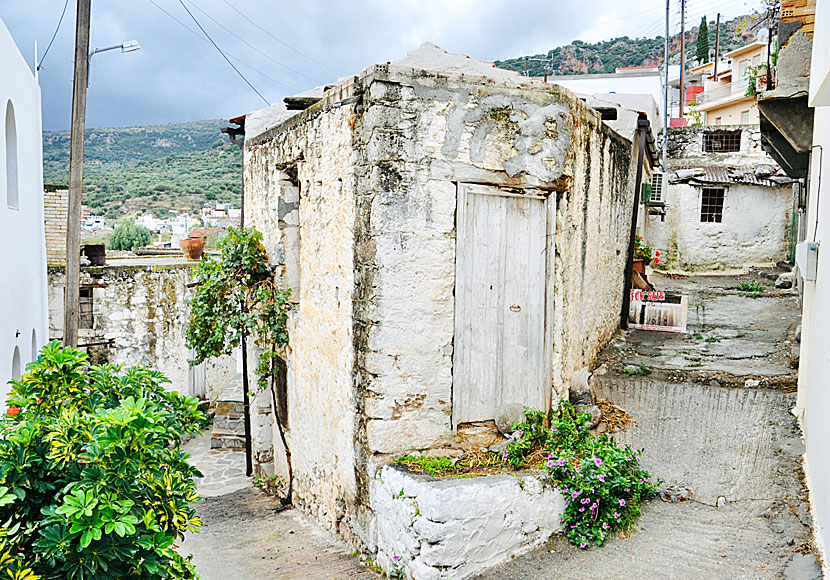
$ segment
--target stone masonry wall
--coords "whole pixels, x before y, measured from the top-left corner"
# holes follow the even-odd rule
[[[93,329],[79,328],[79,344],[114,340],[114,348],[98,347],[91,350],[94,363],[108,362],[127,366],[140,365],[160,371],[173,382],[166,388],[189,394],[190,375],[193,371],[187,361],[192,355],[185,345],[185,332],[189,311],[187,303],[193,292],[188,286],[192,281],[192,264],[183,264],[172,266],[119,266],[87,267],[81,269],[81,286],[91,287],[93,299]],[[64,267],[49,267],[49,291],[50,337],[57,338],[63,335],[63,308],[65,271]],[[232,356],[227,356],[206,361],[203,368],[208,398],[213,398],[236,375],[236,361]]]
[[[66,265],[66,240],[68,205],[68,190],[46,187],[44,193],[44,213],[47,265]]]
[[[571,372],[589,363],[618,324],[633,192],[631,143],[603,125],[598,114],[561,87],[448,73],[440,74],[386,65],[375,67],[327,92],[320,103],[245,143],[246,223],[260,228],[283,283],[292,286],[297,307],[291,318],[288,357],[289,436],[298,505],[329,527],[373,550],[377,542],[370,504],[371,479],[390,454],[455,444],[452,416],[452,366],[454,327],[455,219],[457,183],[479,183],[514,189],[533,189],[549,194],[550,266],[549,292],[553,295],[551,388],[557,396],[565,395]],[[291,281],[291,267],[300,274]],[[275,456],[281,451],[275,436]]]
[[[285,132],[274,138],[267,133],[260,139],[245,144],[246,223],[262,230],[271,259],[277,264],[281,283],[290,286],[297,308],[290,319],[290,345],[286,353],[289,367],[288,428],[287,438],[291,448],[296,504],[328,527],[351,539],[355,529],[364,529],[367,524],[355,524],[357,507],[366,504],[357,497],[355,452],[357,408],[352,379],[354,359],[352,319],[354,285],[353,232],[355,219],[354,198],[354,148],[351,131],[355,119],[353,106],[343,106],[322,114],[304,113],[285,127]],[[274,434],[276,472],[285,475],[279,436]],[[303,227],[295,228],[298,219]]]

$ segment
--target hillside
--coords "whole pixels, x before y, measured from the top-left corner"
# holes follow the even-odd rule
[[[224,124],[217,120],[201,121],[157,126],[87,129],[85,137],[84,202],[94,211],[114,218],[145,208],[155,211],[171,209],[197,209],[214,201],[238,202],[241,190],[241,147],[229,143],[219,130]],[[44,181],[49,184],[64,184],[68,182],[69,132],[43,132]]]
[[[631,38],[625,36],[592,44],[577,40],[568,45],[555,48],[545,54],[527,55],[531,60],[526,63],[530,76],[558,75],[614,73],[617,67],[662,65],[664,48],[663,36],[652,38]],[[757,28],[752,28],[761,14],[754,14],[736,18],[720,24],[720,54],[724,53],[754,41]],[[694,26],[685,33],[687,63],[691,66],[694,58],[698,27]],[[525,55],[517,58],[494,61],[498,67],[525,72]],[[671,36],[670,49],[670,63],[679,65],[680,35]],[[716,31],[715,20],[709,22],[709,51],[714,52]]]

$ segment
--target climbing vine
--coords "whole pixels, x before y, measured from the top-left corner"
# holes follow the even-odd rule
[[[256,371],[259,391],[271,388],[275,414],[279,413],[274,386],[280,363],[278,355],[280,349],[287,346],[289,337],[287,327],[290,290],[276,284],[274,268],[270,265],[260,232],[253,228],[229,228],[227,236],[216,244],[221,253],[218,259],[207,257],[198,264],[195,271],[196,285],[194,295],[190,303],[191,315],[187,330],[187,347],[194,349],[195,357],[191,364],[198,364],[210,358],[229,354],[240,344],[243,336],[251,337],[260,351]],[[289,481],[288,501],[290,501],[291,471],[290,456],[279,416],[276,420],[288,459]]]

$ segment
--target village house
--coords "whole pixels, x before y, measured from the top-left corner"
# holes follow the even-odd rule
[[[794,202],[792,181],[762,148],[760,132],[757,126],[738,125],[726,127],[669,127],[667,150],[667,167],[665,172],[655,172],[649,188],[647,219],[640,224],[640,233],[651,246],[661,252],[660,265],[670,269],[695,270],[705,269],[744,268],[748,265],[772,264],[790,258],[795,246],[791,244]]]
[[[723,55],[723,59],[716,68],[714,62],[705,63],[691,70],[692,75],[698,75],[703,83],[701,92],[691,91],[695,105],[694,111],[702,115],[700,122],[704,125],[743,125],[758,124],[759,118],[756,96],[759,78],[765,77],[767,58],[768,42],[753,42]]]
[[[38,83],[18,49],[4,23],[0,21],[0,105],[0,193],[0,230],[2,234],[2,257],[0,261],[0,277],[4,282],[0,287],[0,330],[0,410],[5,410],[5,400],[10,390],[9,380],[19,378],[28,363],[35,359],[38,351],[47,339],[46,255],[45,250],[41,131],[40,90]]]
[[[259,228],[283,284],[292,288],[291,343],[284,354],[287,371],[278,403],[291,452],[295,504],[353,543],[382,552],[383,527],[375,518],[372,480],[380,467],[405,452],[443,452],[490,444],[499,438],[494,420],[506,414],[519,418],[523,406],[548,410],[567,394],[572,373],[588,365],[619,326],[637,173],[648,181],[652,161],[636,154],[649,122],[637,113],[625,138],[604,124],[601,115],[561,87],[526,78],[426,44],[401,60],[371,67],[335,85],[286,100],[289,111],[277,106],[235,120],[244,124],[245,225]],[[285,455],[278,436],[273,436],[276,472],[286,478]],[[416,552],[405,556],[416,567],[430,565]]]

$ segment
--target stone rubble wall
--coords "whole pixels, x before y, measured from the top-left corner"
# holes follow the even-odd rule
[[[68,205],[68,190],[46,187],[44,191],[44,213],[46,248],[47,265],[66,265],[66,240]]]
[[[552,390],[555,397],[566,396],[570,374],[589,363],[618,326],[633,195],[632,143],[604,125],[598,114],[561,87],[539,84],[532,87],[484,77],[434,73],[391,66],[377,66],[327,92],[321,102],[245,143],[246,224],[261,229],[282,283],[292,287],[296,307],[289,321],[288,374],[289,434],[297,504],[328,527],[373,552],[377,519],[371,510],[371,482],[377,469],[397,453],[458,444],[451,420],[455,266],[455,215],[458,182],[549,192],[549,213],[552,266],[550,284],[554,302],[552,329]],[[275,472],[285,475],[283,452],[274,432]]]
[[[292,288],[292,296],[297,305],[289,321],[290,345],[285,352],[289,367],[288,442],[291,447],[295,504],[326,526],[351,540],[356,530],[367,526],[355,523],[357,507],[368,503],[357,496],[355,451],[357,412],[352,376],[354,361],[352,312],[355,281],[353,260],[355,209],[354,192],[356,156],[353,143],[354,106],[343,106],[318,114],[300,114],[277,138],[267,132],[256,140],[246,142],[244,163],[246,223],[263,231],[266,247],[278,268],[279,282]],[[276,426],[272,436],[275,447],[275,471],[282,476],[288,475]]]
[[[666,147],[667,151],[667,163],[669,171],[679,168],[685,168],[705,166],[728,166],[745,167],[766,164],[777,168],[777,163],[761,148],[761,136],[760,125],[750,125],[694,126],[670,128]],[[719,153],[703,152],[703,138],[705,133],[721,131],[734,131],[741,130],[741,143],[739,152]]]
[[[188,395],[191,373],[197,372],[187,362],[192,356],[185,344],[185,333],[189,315],[188,301],[192,295],[192,289],[187,286],[193,281],[191,264],[167,266],[111,266],[82,268],[80,285],[92,285],[94,329],[79,329],[79,344],[114,339],[114,348],[96,347],[91,349],[92,362],[101,363],[106,362],[128,366],[143,366],[160,371],[173,382],[165,387]],[[48,268],[50,337],[58,338],[63,336],[63,310],[65,270],[62,266]],[[234,356],[224,356],[204,362],[202,369],[207,390],[206,398],[213,399],[236,374],[236,361]]]
[[[376,562],[385,570],[393,570],[395,562],[415,580],[462,580],[486,568],[497,565],[541,545],[553,534],[561,531],[560,515],[565,509],[564,500],[558,490],[543,483],[539,476],[531,474],[438,479],[425,475],[410,474],[395,466],[387,466],[378,472],[372,483],[372,508],[376,516],[378,541]]]

